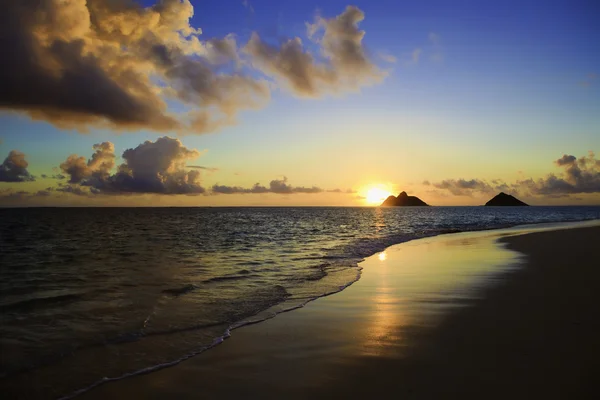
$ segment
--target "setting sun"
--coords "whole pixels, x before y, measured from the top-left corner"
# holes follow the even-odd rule
[[[387,197],[391,195],[390,191],[387,190],[380,187],[372,187],[367,190],[366,197],[366,202],[369,204],[379,204],[383,202]]]

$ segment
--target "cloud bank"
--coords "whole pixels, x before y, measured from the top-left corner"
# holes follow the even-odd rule
[[[25,154],[16,150],[11,150],[8,155],[0,166],[0,182],[18,182],[33,181],[36,179],[27,171],[28,163],[25,159]]]
[[[211,194],[263,194],[267,193],[282,194],[310,194],[327,192],[342,193],[355,193],[351,190],[345,191],[337,189],[326,191],[316,186],[308,187],[291,185],[286,178],[272,180],[267,187],[257,183],[249,188],[214,184],[209,191],[201,185],[201,170],[214,172],[218,169],[195,165],[186,165],[187,161],[197,159],[201,154],[198,150],[185,147],[180,140],[164,136],[154,141],[147,141],[134,148],[126,149],[122,155],[123,163],[117,166],[114,146],[110,141],[93,145],[94,152],[89,159],[75,154],[69,156],[60,166],[63,176],[67,179],[66,183],[59,182],[58,187],[45,189],[44,196],[53,191],[81,196],[143,194],[188,195]]]
[[[317,186],[310,187],[295,187],[289,184],[287,177],[283,177],[283,179],[271,181],[268,188],[257,183],[250,188],[245,188],[237,186],[229,186],[214,184],[211,189],[213,194],[261,194],[265,193],[286,194],[291,194],[304,193],[308,194],[315,193],[321,193],[325,191]]]
[[[453,194],[459,196],[471,196],[474,191],[485,192],[492,192],[495,190],[487,182],[477,179],[473,179],[469,180],[461,179],[456,180],[454,179],[450,179],[448,180],[444,180],[440,182],[431,184],[436,188],[447,190]],[[424,181],[428,183],[425,185],[430,185],[429,181]]]
[[[600,193],[600,160],[596,160],[594,152],[590,151],[587,156],[580,157],[579,159],[572,155],[564,155],[554,162],[558,167],[563,168],[564,172],[560,175],[550,174],[546,177],[536,181],[532,179],[524,180],[518,182],[522,187],[532,194],[537,195],[562,196],[573,194],[590,193]]]
[[[575,194],[600,193],[600,160],[595,159],[595,155],[591,150],[587,156],[577,157],[565,154],[560,158],[554,161],[555,166],[561,168],[564,172],[557,174],[552,173],[543,178],[536,180],[532,179],[518,180],[513,183],[507,183],[498,179],[487,181],[476,179],[467,180],[463,179],[449,179],[438,182],[423,181],[423,186],[432,186],[438,189],[446,190],[457,196],[472,196],[475,192],[484,193],[491,193],[497,191],[502,191],[516,194],[534,196],[561,197]]]
[[[118,168],[116,174],[110,174],[115,165],[114,144],[107,142],[94,145],[95,152],[87,162],[84,157],[72,155],[60,166],[63,173],[69,177],[69,183],[74,185],[63,185],[56,190],[77,194],[98,194],[102,193],[115,194],[147,193],[168,194],[200,194],[206,192],[200,183],[200,172],[196,170],[186,171],[185,162],[200,157],[200,152],[194,149],[188,149],[177,139],[166,137],[162,137],[153,142],[148,140],[134,148],[125,150],[122,156],[124,161]]]
[[[318,40],[325,62],[318,62],[304,49],[299,38],[292,39],[279,48],[267,44],[254,34],[241,53],[235,35],[201,41],[201,30],[189,24],[195,10],[189,0],[163,0],[152,6],[144,7],[132,0],[4,0],[0,17],[0,47],[4,55],[0,60],[0,108],[25,113],[33,119],[48,121],[61,128],[73,128],[84,131],[97,126],[120,130],[144,129],[198,133],[211,132],[235,123],[239,111],[262,108],[270,99],[270,85],[267,80],[253,76],[250,66],[255,65],[270,78],[287,83],[295,94],[316,97],[327,92],[340,92],[380,81],[384,75],[367,57],[362,41],[364,33],[356,26],[365,16],[357,7],[349,7],[339,16],[329,19],[319,17],[309,28],[311,35],[323,34]],[[180,104],[176,113],[168,107],[167,101]]]

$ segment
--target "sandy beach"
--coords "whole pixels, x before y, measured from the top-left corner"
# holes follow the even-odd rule
[[[78,398],[232,398],[242,396],[257,398],[315,398],[378,396],[401,398],[593,398],[595,374],[599,369],[600,341],[596,338],[600,325],[597,315],[600,278],[597,245],[600,241],[600,226],[527,233],[527,229],[454,234],[418,240],[394,246],[364,261],[361,280],[340,293],[310,303],[302,309],[280,315],[273,319],[233,331],[232,337],[219,346],[174,367],[96,387]]]

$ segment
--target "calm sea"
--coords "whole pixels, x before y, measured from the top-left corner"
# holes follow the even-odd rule
[[[199,353],[223,340],[232,328],[269,318],[322,296],[339,291],[360,278],[359,261],[394,244],[417,238],[449,232],[489,229],[533,223],[600,219],[600,207],[535,207],[513,208],[463,207],[428,207],[421,208],[94,208],[0,209],[0,390],[10,396],[53,398],[68,395],[102,381],[167,366]]]

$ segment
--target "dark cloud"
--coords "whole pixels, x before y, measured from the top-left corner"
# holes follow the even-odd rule
[[[535,195],[560,196],[583,193],[600,193],[600,160],[596,160],[594,153],[590,151],[589,154],[578,159],[574,156],[570,155],[564,155],[559,159],[555,161],[556,165],[564,169],[564,172],[560,175],[550,174],[545,178],[535,181],[532,179],[518,181],[519,185],[526,190]]]
[[[46,179],[51,179],[62,180],[66,178],[65,175],[61,174],[48,175],[46,174],[40,174],[41,178]]]
[[[300,193],[311,194],[324,192],[324,190],[315,186],[311,187],[295,187],[289,184],[288,183],[287,176],[280,180],[276,179],[271,181],[268,188],[257,183],[252,188],[245,188],[237,186],[212,185],[212,194],[260,194],[264,193],[287,194],[295,194]]]
[[[202,166],[194,165],[188,165],[187,168],[196,169],[205,170],[209,172],[216,172],[220,170],[218,168]]]
[[[179,194],[197,194],[204,193],[205,189],[200,185],[200,172],[196,170],[188,171],[185,164],[188,160],[195,159],[201,155],[196,149],[188,149],[177,139],[166,137],[162,137],[153,142],[148,140],[134,148],[125,150],[122,156],[124,163],[119,166],[117,172],[112,175],[112,170],[115,165],[114,145],[109,142],[94,145],[95,152],[89,160],[73,154],[61,165],[61,169],[70,177],[69,183],[74,185],[65,185],[56,190],[82,195],[106,193],[117,194],[140,193]]]
[[[269,189],[257,183],[251,188],[245,188],[237,186],[230,186],[220,185],[216,184],[212,186],[212,194],[254,194],[269,193],[270,191]]]
[[[154,126],[158,129],[170,129],[176,127],[176,121],[165,114],[165,104],[152,91],[147,79],[140,76],[138,71],[125,65],[125,59],[132,56],[115,51],[115,43],[111,41],[94,42],[96,29],[85,1],[81,0],[66,2],[55,0],[7,0],[3,4],[0,16],[0,46],[4,55],[0,64],[0,107],[26,112],[34,119],[45,119],[61,127],[86,125],[107,122],[114,126],[125,127]]]
[[[16,150],[11,150],[9,154],[0,166],[0,182],[17,182],[34,181],[36,178],[27,171],[28,163],[25,159],[25,154]]]
[[[339,188],[334,189],[327,190],[324,192],[333,193],[338,193],[353,194],[358,192],[356,190],[350,189],[343,190]]]
[[[270,99],[270,86],[266,80],[256,78],[248,69],[252,65],[240,58],[240,51],[234,35],[200,41],[201,30],[189,25],[195,9],[189,0],[162,0],[147,8],[132,0],[4,0],[0,17],[0,46],[3,56],[0,60],[0,108],[26,114],[33,119],[44,120],[62,128],[72,128],[82,131],[98,126],[121,130],[143,129],[198,133],[211,132],[236,123],[239,111],[262,108]],[[311,34],[323,33],[319,41],[325,62],[319,63],[303,49],[300,39],[294,39],[279,49],[266,45],[255,34],[245,48],[262,72],[289,82],[295,93],[314,97],[321,94],[357,88],[382,79],[384,75],[367,57],[362,42],[363,33],[356,25],[365,17],[357,7],[348,7],[340,16],[331,19],[319,18],[309,28]],[[168,102],[177,104],[177,113],[168,108]]]
[[[85,130],[90,126],[107,126],[117,129],[187,130],[200,133],[215,130],[224,125],[234,123],[234,117],[239,109],[259,107],[258,100],[267,100],[269,96],[267,84],[235,73],[221,74],[212,66],[237,60],[237,46],[233,37],[199,41],[201,31],[190,26],[189,22],[194,9],[188,0],[164,0],[145,8],[133,1],[101,0],[5,0],[0,15],[0,46],[4,54],[0,63],[0,107],[26,113],[33,119],[44,119],[58,126]],[[175,115],[167,110],[166,98],[174,99],[195,110],[185,115]]]
[[[471,196],[474,191],[485,192],[493,192],[494,190],[487,182],[477,179],[473,179],[469,180],[461,179],[456,180],[454,179],[450,179],[448,180],[444,180],[438,183],[431,183],[435,188],[447,190],[453,194],[459,196]]]
[[[244,48],[244,52],[250,56],[254,65],[267,75],[274,76],[283,83],[295,94],[299,96],[317,97],[325,94],[357,89],[381,81],[385,75],[368,57],[362,42],[364,34],[357,26],[364,18],[364,13],[356,7],[348,6],[344,12],[336,17],[329,19],[317,17],[313,24],[308,24],[308,33],[319,45],[324,61],[318,62],[310,52],[305,49],[301,39],[297,37],[289,40],[277,47],[264,42],[257,33],[253,34],[249,42]]]
[[[574,156],[565,154],[559,159],[554,162],[559,166],[570,165],[576,162],[577,160],[578,159]]]

